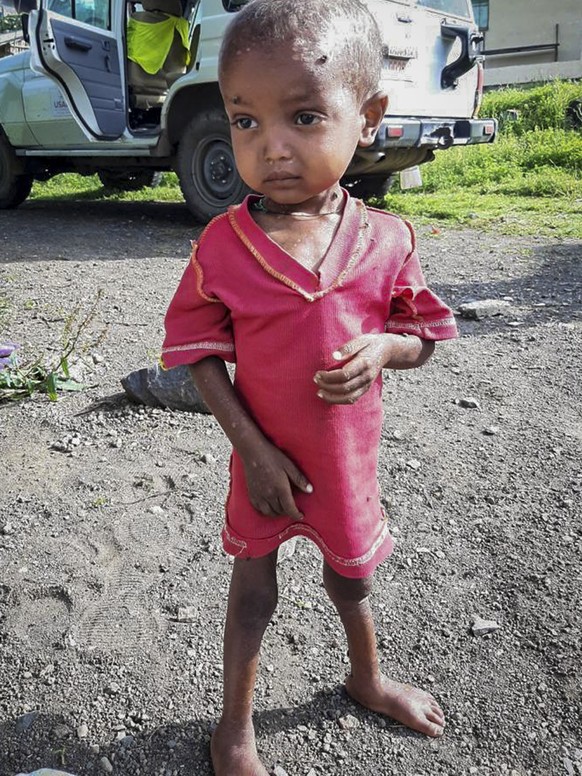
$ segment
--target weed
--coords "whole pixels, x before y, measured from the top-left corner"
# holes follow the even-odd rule
[[[51,361],[47,361],[41,356],[21,365],[15,356],[16,347],[12,347],[10,354],[7,347],[6,362],[0,372],[0,403],[29,397],[38,392],[45,393],[51,401],[57,401],[59,391],[80,391],[86,386],[71,377],[70,368],[70,358],[72,354],[82,358],[88,350],[97,347],[106,335],[106,328],[94,335],[92,330],[98,307],[102,297],[102,291],[98,291],[88,310],[83,310],[81,305],[76,306],[65,318],[57,357]]]

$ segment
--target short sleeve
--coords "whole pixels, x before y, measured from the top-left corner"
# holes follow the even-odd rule
[[[389,333],[412,334],[427,340],[443,340],[457,338],[457,328],[452,311],[434,292],[427,287],[416,248],[414,231],[409,223],[405,222],[410,232],[412,240],[412,248],[405,260],[396,279],[393,289],[388,319],[384,330]]]
[[[217,356],[226,361],[234,362],[236,360],[230,312],[218,297],[205,290],[203,271],[197,259],[197,245],[194,245],[192,257],[183,275],[165,316],[165,335],[161,355],[161,364],[166,369],[185,364],[193,364],[209,356]]]

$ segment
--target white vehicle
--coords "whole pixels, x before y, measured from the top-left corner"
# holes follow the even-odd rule
[[[130,188],[153,183],[159,171],[176,170],[188,208],[204,222],[242,199],[247,190],[236,172],[227,121],[217,83],[217,60],[222,37],[231,16],[247,0],[37,0],[14,0],[30,40],[30,50],[0,60],[0,208],[15,207],[27,198],[34,179],[43,180],[61,172],[98,173],[104,184]],[[470,0],[369,0],[369,6],[379,22],[384,42],[383,86],[390,96],[389,109],[373,147],[358,151],[343,182],[355,195],[365,197],[385,193],[391,174],[432,159],[435,149],[493,141],[496,130],[495,120],[477,118],[482,89],[482,64],[478,49],[480,38],[474,22]]]

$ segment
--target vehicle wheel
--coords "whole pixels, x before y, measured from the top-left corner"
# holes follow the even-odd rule
[[[14,208],[21,204],[29,195],[32,187],[33,179],[30,175],[18,173],[18,160],[12,147],[4,135],[0,131],[0,209],[7,209]]]
[[[133,172],[125,170],[102,170],[97,174],[103,186],[107,189],[121,191],[135,191],[146,187],[155,188],[160,184],[162,175],[159,171],[145,169]]]
[[[393,181],[393,176],[379,175],[369,175],[355,178],[344,178],[341,183],[350,193],[354,197],[359,199],[382,198],[388,193]]]
[[[228,119],[222,108],[216,107],[195,114],[187,125],[178,146],[176,170],[187,206],[198,220],[205,222],[225,211],[229,206],[240,202],[250,191],[237,172],[231,143]]]

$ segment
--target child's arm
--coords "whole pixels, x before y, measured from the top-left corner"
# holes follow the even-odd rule
[[[285,515],[298,520],[303,518],[296,505],[292,493],[293,485],[308,494],[314,490],[305,477],[288,457],[268,440],[242,406],[235,392],[224,362],[219,357],[208,357],[189,367],[192,377],[201,396],[231,442],[243,462],[250,501],[254,508],[266,515]]]
[[[399,369],[409,369],[421,366],[434,352],[435,343],[412,335],[404,336],[400,334],[370,334],[360,336],[344,345],[332,354],[335,360],[347,362],[341,367],[334,370],[317,372],[314,378],[319,387],[318,396],[330,404],[352,404],[365,394],[376,379],[382,368]]]

